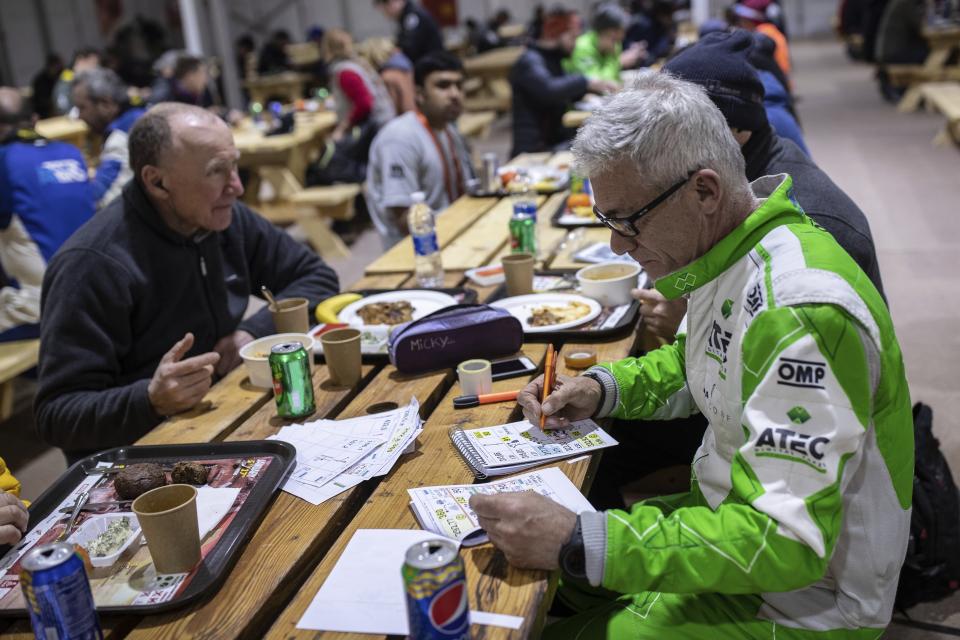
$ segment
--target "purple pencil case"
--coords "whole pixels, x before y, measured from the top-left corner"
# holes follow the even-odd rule
[[[415,373],[457,366],[462,361],[477,358],[488,359],[511,354],[520,350],[523,340],[523,330],[520,321],[505,310],[481,304],[463,304],[444,308],[417,320],[401,325],[391,333],[388,345],[390,362],[400,371],[406,373]]]

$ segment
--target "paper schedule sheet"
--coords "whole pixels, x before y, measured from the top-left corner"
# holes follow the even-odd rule
[[[560,469],[552,467],[485,484],[478,484],[426,487],[407,489],[411,499],[411,506],[418,520],[424,528],[446,537],[461,541],[466,546],[481,544],[489,539],[480,527],[475,514],[469,506],[469,498],[477,493],[490,494],[520,492],[531,490],[547,497],[577,513],[595,510],[588,501]]]

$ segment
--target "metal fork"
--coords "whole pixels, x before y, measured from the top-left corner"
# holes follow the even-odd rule
[[[78,495],[78,496],[72,510],[66,527],[56,539],[56,543],[65,540],[71,533],[77,518],[80,512],[89,499],[89,491],[85,491]]]

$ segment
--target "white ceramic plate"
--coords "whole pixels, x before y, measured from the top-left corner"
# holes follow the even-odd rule
[[[525,333],[555,332],[582,325],[596,318],[602,311],[601,305],[596,301],[581,295],[560,293],[545,293],[511,297],[488,303],[492,306],[503,308],[520,321]],[[562,306],[571,302],[580,302],[590,307],[589,313],[581,318],[569,322],[540,327],[533,327],[528,324],[528,319],[531,315],[534,308],[545,305]]]
[[[358,328],[371,327],[390,327],[382,324],[367,325],[357,313],[358,310],[368,304],[379,302],[390,302],[409,301],[413,307],[412,319],[416,320],[443,308],[457,304],[456,298],[441,292],[422,290],[399,290],[372,295],[352,303],[339,312],[338,316],[339,322]]]

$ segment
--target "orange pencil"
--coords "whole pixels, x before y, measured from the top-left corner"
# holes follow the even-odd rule
[[[551,342],[548,346],[545,362],[544,377],[541,402],[541,412],[540,425],[541,431],[545,426],[545,414],[542,409],[543,404],[552,391],[555,383],[556,367],[556,352]]]

